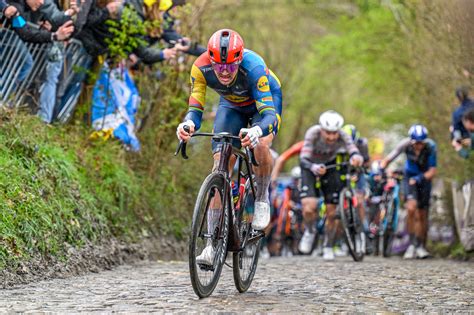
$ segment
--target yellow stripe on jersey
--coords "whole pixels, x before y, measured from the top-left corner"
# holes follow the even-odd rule
[[[205,78],[201,70],[195,65],[193,65],[191,71],[190,81],[191,85],[191,93],[190,98],[189,105],[195,105],[193,104],[196,100],[199,104],[194,104],[204,107],[206,94],[207,83]]]

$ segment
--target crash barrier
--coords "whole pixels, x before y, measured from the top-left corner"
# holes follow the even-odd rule
[[[12,107],[17,107],[22,105],[28,91],[30,95],[34,96],[30,89],[35,81],[41,77],[45,70],[47,63],[47,54],[50,48],[50,44],[27,43],[23,42],[13,29],[8,26],[5,19],[0,20],[0,105]],[[28,24],[32,27],[39,28],[39,26],[32,24]]]
[[[0,15],[0,106],[19,107],[28,103],[39,103],[39,91],[47,70],[48,61],[54,60],[54,58],[65,58],[57,87],[57,101],[55,105],[54,118],[63,123],[67,122],[71,117],[77,103],[81,90],[82,81],[85,79],[87,70],[91,63],[91,58],[85,51],[81,42],[73,39],[64,44],[60,42],[50,43],[27,43],[22,40]],[[40,28],[37,24],[28,23],[29,27]]]

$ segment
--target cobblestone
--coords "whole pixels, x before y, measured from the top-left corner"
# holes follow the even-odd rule
[[[150,262],[120,267],[114,270],[72,278],[51,280],[0,291],[0,312],[36,312],[40,311],[65,312],[186,312],[286,313],[319,312],[391,312],[414,311],[433,312],[474,311],[474,264],[442,260],[404,261],[396,257],[389,259],[368,257],[361,263],[355,263],[348,257],[328,263],[314,257],[292,257],[261,260],[253,284],[247,293],[239,294],[234,287],[231,268],[224,267],[223,274],[218,286],[211,297],[200,300],[195,296],[190,283],[187,262]]]

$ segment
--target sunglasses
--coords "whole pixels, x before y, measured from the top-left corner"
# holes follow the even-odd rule
[[[232,73],[238,70],[238,68],[240,64],[240,62],[237,62],[228,64],[224,64],[213,62],[211,62],[212,68],[218,73],[222,73],[225,71]]]

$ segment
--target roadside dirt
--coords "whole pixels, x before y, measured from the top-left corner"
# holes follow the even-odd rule
[[[109,270],[120,265],[127,264],[132,264],[141,261],[148,260],[152,261],[161,260],[183,260],[186,252],[187,243],[184,241],[179,241],[170,237],[163,237],[156,239],[145,239],[137,244],[130,244],[114,239],[104,241],[99,244],[87,244],[80,248],[69,247],[65,256],[61,258],[53,257],[34,257],[27,262],[12,266],[0,271],[0,287],[5,288],[12,287],[16,285],[29,283],[47,279],[58,278],[64,278],[86,274],[91,272],[96,273],[105,270]]]

